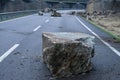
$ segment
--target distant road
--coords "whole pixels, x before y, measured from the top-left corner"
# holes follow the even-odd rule
[[[79,10],[75,9],[77,10],[58,10],[58,12],[63,13],[68,13],[73,11],[78,12],[85,12],[87,10],[81,9],[83,10]]]
[[[45,32],[81,32],[86,33],[92,35],[96,37],[94,41],[95,43],[95,55],[93,59],[92,58],[93,66],[93,70],[89,73],[76,76],[69,78],[64,78],[60,80],[120,80],[120,43],[115,43],[112,41],[112,37],[90,24],[86,21],[79,17],[65,14],[62,15],[62,17],[50,17],[50,16],[49,12],[43,16],[38,16],[37,14],[24,17],[16,19],[3,22],[0,22],[0,80],[53,80],[50,73],[47,68],[42,61],[42,33]],[[65,13],[69,11],[59,11]]]

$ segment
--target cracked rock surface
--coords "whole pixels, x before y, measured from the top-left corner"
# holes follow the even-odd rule
[[[63,77],[68,77],[72,75],[83,73],[84,73],[91,70],[92,68],[91,58],[94,56],[94,42],[92,41],[94,38],[95,37],[87,34],[81,33],[62,32],[56,33],[49,32],[45,32],[47,33],[43,33],[43,59],[53,76],[58,78]]]

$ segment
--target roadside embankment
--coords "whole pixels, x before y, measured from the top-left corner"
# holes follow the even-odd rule
[[[101,29],[106,32],[112,36],[118,41],[120,41],[120,13],[115,13],[117,14],[113,14],[103,15],[102,14],[96,15],[98,14],[95,15],[91,14],[93,15],[89,14],[90,15],[83,14],[79,16],[81,16],[97,27]]]

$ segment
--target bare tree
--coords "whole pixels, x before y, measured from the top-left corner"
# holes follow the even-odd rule
[[[0,12],[2,12],[6,3],[7,3],[11,0],[0,0]]]

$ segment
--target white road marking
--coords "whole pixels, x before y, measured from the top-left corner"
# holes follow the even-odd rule
[[[53,19],[55,17],[50,17]]]
[[[16,44],[12,47],[0,57],[0,62],[1,62],[12,52],[20,45],[18,44]]]
[[[89,31],[95,36],[108,47],[115,53],[119,56],[120,56],[120,52],[110,45],[110,44],[105,41],[98,35],[89,28],[77,17],[75,18]]]
[[[47,23],[49,22],[49,19],[48,19],[44,22]]]
[[[13,21],[25,18],[31,16],[31,15],[27,15],[29,16],[18,17],[18,18],[8,20],[2,21],[0,23],[5,23],[6,22]],[[31,14],[34,15],[36,14]]]
[[[41,29],[41,25],[37,27],[32,31],[37,31],[40,27]]]

